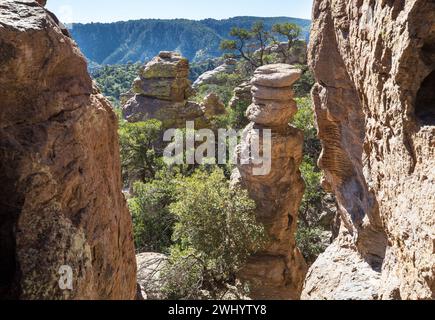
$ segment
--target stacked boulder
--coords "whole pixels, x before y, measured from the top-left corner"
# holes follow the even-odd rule
[[[126,120],[130,122],[144,121],[150,119],[156,119],[161,120],[164,128],[175,127],[181,127],[188,121],[203,118],[203,112],[200,105],[187,100],[193,93],[191,83],[188,79],[189,69],[189,65],[188,60],[175,52],[160,52],[158,56],[144,66],[144,68],[139,72],[139,76],[134,82],[132,90],[133,96],[123,105],[123,115]]]
[[[233,183],[247,189],[251,198],[257,203],[257,218],[259,222],[263,223],[268,234],[268,242],[262,251],[251,257],[238,276],[241,280],[250,284],[251,298],[256,299],[299,299],[307,267],[303,257],[296,246],[295,237],[297,227],[298,211],[303,195],[305,186],[299,169],[303,156],[303,133],[288,124],[298,109],[293,99],[292,86],[300,77],[301,71],[285,64],[278,64],[264,66],[257,69],[251,82],[252,86],[253,104],[247,109],[247,116],[251,122],[245,129],[241,143],[237,150],[239,159],[247,157],[243,156],[249,154],[248,164],[238,164],[238,168],[233,173]],[[271,143],[271,171],[263,175],[254,175],[254,168],[258,168],[256,156],[249,151],[251,143],[258,140],[262,143],[263,129],[271,129],[272,137],[270,142],[264,141],[264,144]]]

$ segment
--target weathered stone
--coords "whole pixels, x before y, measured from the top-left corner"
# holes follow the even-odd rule
[[[288,102],[282,103],[281,101],[265,100],[253,100],[255,102],[248,107],[246,115],[249,120],[253,122],[267,126],[275,127],[276,126],[281,126],[290,122],[291,118],[295,115],[297,111],[297,107],[296,102],[292,100]]]
[[[319,132],[323,150],[319,163],[325,174],[326,185],[335,193],[341,213],[344,228],[352,237],[339,236],[332,246],[351,249],[352,254],[347,254],[348,264],[358,265],[361,258],[366,261],[380,282],[367,289],[381,299],[433,299],[435,290],[435,260],[434,251],[435,165],[434,93],[435,52],[433,44],[435,39],[435,2],[425,0],[399,1],[325,1],[315,0],[309,59],[317,81],[313,94]],[[312,299],[330,298],[347,296],[345,290],[349,275],[337,282],[336,274],[329,271],[343,267],[334,250],[327,250],[313,266],[307,279],[303,296]],[[368,270],[356,267],[350,270],[352,278],[363,279]],[[323,280],[316,285],[317,279]]]
[[[292,100],[293,98],[293,93],[290,89],[290,87],[267,87],[265,86],[253,85],[251,90],[252,94],[255,99],[267,100],[284,101],[288,102]]]
[[[229,107],[232,109],[236,109],[239,105],[243,105],[247,106],[251,104],[252,100],[252,92],[251,94],[252,85],[248,82],[244,82],[234,89],[234,93],[232,98],[229,103]]]
[[[197,88],[202,85],[209,84],[207,85],[213,84],[218,85],[225,84],[226,79],[222,78],[222,75],[229,75],[233,74],[236,70],[236,60],[232,59],[226,59],[224,63],[216,68],[210,71],[205,72],[200,76],[198,78],[193,84],[193,88]]]
[[[187,59],[182,57],[181,55],[175,52],[160,52],[160,54],[144,66],[139,75],[144,79],[167,78],[187,78],[189,73],[189,63]]]
[[[378,299],[381,279],[379,270],[374,270],[358,253],[355,247],[349,247],[350,239],[345,239],[351,237],[349,234],[345,235],[344,234],[337,238],[318,259],[308,273],[301,299],[306,300],[373,300]]]
[[[168,257],[162,254],[156,253],[141,253],[136,256],[137,270],[137,280],[140,287],[142,298],[146,300],[162,300],[167,298],[162,289],[163,283],[161,274],[164,269],[167,265]]]
[[[204,99],[201,105],[201,108],[207,118],[211,118],[216,116],[225,114],[226,112],[225,106],[221,100],[220,100],[219,96],[214,93],[209,93]]]
[[[290,65],[284,64],[275,64],[273,65],[266,65],[259,68],[255,71],[254,76],[250,82],[255,86],[261,86],[278,88],[287,87],[291,87],[300,77],[302,73],[301,69],[297,69]]]
[[[242,159],[244,154],[249,155],[248,164],[239,163],[232,176],[232,185],[238,184],[247,189],[251,198],[257,203],[257,220],[265,225],[269,237],[269,241],[264,249],[250,258],[248,262],[239,275],[240,279],[251,284],[251,297],[255,299],[299,299],[306,270],[306,264],[295,243],[295,235],[297,227],[298,212],[304,191],[304,184],[298,167],[302,163],[303,133],[299,130],[288,125],[296,106],[294,101],[285,102],[277,101],[273,102],[274,88],[270,88],[266,97],[271,103],[267,105],[250,106],[253,118],[260,123],[252,122],[244,131],[243,138],[237,152],[238,159]],[[262,166],[254,163],[258,161],[255,154],[249,152],[252,141],[260,141],[260,151],[263,147],[262,129],[272,129],[271,141],[266,143],[271,143],[271,170],[263,175],[255,175],[254,168],[258,169]],[[282,79],[286,78],[285,70],[275,67],[278,73],[282,72]],[[291,86],[284,90],[292,96]],[[282,118],[282,113],[290,116]],[[259,111],[255,113],[254,109]]]
[[[134,83],[131,91],[133,95],[126,93],[125,96],[131,98],[122,105],[123,117],[130,122],[134,122],[145,121],[151,119],[156,119],[162,121],[164,128],[178,128],[186,126],[186,121],[194,121],[196,128],[203,128],[209,125],[206,118],[204,103],[209,107],[210,101],[206,101],[202,104],[195,103],[187,100],[194,92],[187,77],[189,72],[189,66],[187,60],[177,53],[171,52],[161,52],[158,57],[154,58],[151,62],[147,63]],[[214,107],[219,108],[221,107],[216,105]]]
[[[84,58],[73,41],[63,33],[56,20],[34,1],[2,0],[0,10],[0,154],[0,298],[43,299],[134,299],[136,290],[136,267],[130,215],[122,191],[116,116],[108,102],[93,86]],[[72,270],[72,290],[63,290],[58,283],[64,283],[59,272],[64,265],[64,280]]]
[[[190,86],[190,81],[185,78],[160,78],[156,79],[154,78],[150,78],[144,79],[138,78],[134,80],[133,88],[133,92],[140,95],[145,96],[152,97],[156,99],[167,100],[175,102],[179,102],[184,101],[191,95]]]
[[[140,95],[136,95],[124,105],[123,110],[124,118],[130,122],[137,122],[152,119],[157,119],[162,122],[164,128],[178,128],[185,127],[187,121],[194,121],[204,117],[204,113],[200,105],[196,103],[183,101],[184,102],[175,102],[157,99]]]

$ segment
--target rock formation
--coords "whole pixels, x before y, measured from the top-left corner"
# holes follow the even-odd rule
[[[238,106],[243,105],[250,105],[252,101],[252,95],[251,90],[252,86],[250,82],[246,81],[247,82],[244,82],[234,89],[234,93],[232,98],[229,103],[229,107],[235,110]]]
[[[214,93],[211,93],[206,96],[201,104],[201,109],[203,112],[206,118],[212,118],[218,115],[222,115],[226,113],[225,105],[223,103],[220,99],[218,95]]]
[[[201,86],[206,84],[210,85],[211,84],[220,85],[225,84],[226,80],[219,77],[225,75],[233,74],[235,72],[237,60],[233,59],[226,59],[224,63],[216,68],[210,71],[205,72],[200,76],[198,78],[193,84],[193,88],[197,88]]]
[[[117,134],[117,119],[106,99],[94,88],[83,57],[74,42],[62,32],[54,16],[32,0],[2,0],[0,8],[0,226],[0,299],[133,299],[136,291],[136,268],[130,216],[121,189],[119,150]]]
[[[143,121],[149,119],[157,119],[163,122],[163,128],[177,128],[185,126],[186,121],[194,121],[197,128],[205,127],[207,124],[203,109],[200,104],[187,100],[194,93],[189,80],[188,81],[189,66],[188,60],[182,57],[178,53],[172,52],[162,52],[144,67],[140,72],[139,76],[135,81],[132,90],[134,94],[132,98],[123,106],[123,116],[127,121],[132,122]],[[132,96],[127,93],[125,97]]]
[[[251,197],[257,203],[257,219],[265,225],[269,237],[267,246],[262,251],[251,257],[244,269],[240,273],[240,279],[251,284],[251,297],[255,299],[299,299],[306,270],[306,264],[295,243],[299,207],[303,196],[304,184],[298,167],[302,163],[303,133],[299,130],[292,127],[288,124],[297,110],[296,104],[293,99],[291,85],[299,79],[301,72],[288,65],[279,64],[265,66],[257,69],[252,80],[253,103],[247,111],[248,118],[252,121],[245,130],[242,142],[238,149],[238,158],[242,158],[252,141],[262,135],[262,129],[272,129],[271,154],[271,172],[265,175],[254,175],[252,170],[256,167],[254,154],[250,154],[249,164],[239,164],[233,175],[233,183],[238,183],[247,189]]]
[[[428,0],[393,1],[350,1],[315,0],[313,13],[314,17],[308,61],[314,70],[316,82],[313,93],[319,133],[323,148],[319,163],[325,174],[325,187],[335,193],[339,205],[342,223],[340,235],[312,267],[308,274],[302,298],[309,299],[433,299],[435,295],[435,214],[435,111],[434,89],[435,85],[435,2]]]
[[[166,266],[168,261],[168,257],[162,254],[156,253],[141,253],[136,256],[137,266],[137,276],[138,284],[140,288],[142,299],[147,300],[163,300],[167,298],[162,289],[163,283],[161,276],[162,271],[164,270]]]

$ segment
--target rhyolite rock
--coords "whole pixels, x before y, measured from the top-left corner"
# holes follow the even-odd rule
[[[193,84],[193,88],[197,88],[205,84],[209,85],[213,84],[216,85],[220,85],[225,84],[226,80],[221,76],[234,74],[236,70],[236,66],[237,60],[233,59],[226,59],[223,64],[210,71],[208,71],[199,76],[197,80]]]
[[[315,0],[314,4],[312,29],[310,41],[309,60],[317,82],[313,90],[313,97],[318,128],[323,150],[319,163],[325,174],[325,187],[335,193],[340,211],[342,223],[341,232],[330,248],[318,260],[309,271],[302,297],[306,299],[353,299],[363,297],[369,299],[433,299],[435,290],[435,214],[435,124],[434,120],[435,56],[434,40],[435,2],[426,0],[394,1],[350,1]]]
[[[213,93],[209,93],[204,99],[201,104],[201,108],[207,118],[211,118],[216,116],[225,114],[226,110],[225,106],[217,94]]]
[[[247,106],[251,104],[252,100],[252,95],[251,91],[252,87],[251,83],[249,81],[245,81],[235,88],[233,92],[233,96],[229,103],[229,106],[231,109],[235,109],[239,106],[243,105]]]
[[[187,60],[175,52],[160,52],[160,54],[142,68],[139,73],[139,77],[134,81],[133,87],[130,91],[123,95],[123,115],[126,120],[130,122],[134,122],[145,121],[151,119],[156,119],[162,121],[164,129],[186,127],[186,121],[194,121],[196,128],[210,127],[209,119],[217,115],[224,113],[224,109],[221,104],[216,101],[216,95],[207,96],[202,103],[187,100],[194,92],[188,79],[189,69],[189,64]]]
[[[143,253],[136,255],[137,271],[137,278],[138,284],[140,288],[142,298],[145,300],[162,300],[168,298],[163,292],[164,281],[162,278],[162,273],[167,265],[168,263],[168,258],[166,255],[157,253]]]
[[[94,87],[87,70],[86,61],[73,41],[63,31],[54,16],[32,0],[2,0],[0,7],[0,237],[0,299],[134,299],[136,290],[136,267],[130,215],[122,191],[116,116],[108,102]],[[68,271],[71,271],[72,290],[65,289],[68,284]]]
[[[257,89],[253,89],[254,103],[250,108],[258,111],[250,113],[252,122],[245,128],[242,140],[237,153],[239,160],[243,159],[245,154],[249,155],[248,164],[239,163],[233,173],[232,185],[238,184],[247,189],[251,198],[255,201],[257,206],[256,213],[258,221],[264,224],[268,235],[268,242],[264,249],[252,256],[239,274],[239,278],[243,281],[250,284],[250,297],[254,299],[299,299],[307,267],[303,257],[296,246],[295,237],[297,228],[298,212],[305,188],[299,169],[303,156],[303,132],[287,124],[296,111],[296,104],[292,99],[282,100],[274,96],[275,90],[286,92],[286,96],[292,97],[292,82],[287,79],[292,78],[294,83],[298,78],[291,75],[300,73],[291,67],[284,65],[272,65],[259,68],[256,74],[267,74],[275,87],[259,86],[255,77],[253,81]],[[271,143],[271,171],[258,175],[254,172],[255,168],[259,169],[260,165],[256,164],[256,155],[249,152],[251,142],[260,140],[260,151],[264,144]],[[270,142],[262,141],[263,129],[271,129],[272,135]],[[258,97],[272,103],[256,104],[255,102]],[[280,113],[289,115],[283,118]]]

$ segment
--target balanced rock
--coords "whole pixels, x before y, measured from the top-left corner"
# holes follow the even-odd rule
[[[257,204],[257,220],[264,224],[270,240],[262,251],[252,256],[238,275],[241,280],[250,284],[251,293],[250,297],[256,299],[299,299],[307,267],[303,258],[295,243],[299,207],[304,193],[304,183],[299,170],[303,155],[303,132],[288,125],[296,110],[296,103],[292,99],[292,86],[287,86],[290,75],[299,73],[291,67],[276,65],[267,70],[275,70],[267,74],[276,81],[276,87],[259,87],[268,89],[262,95],[268,103],[260,104],[253,98],[253,103],[248,110],[248,116],[252,122],[245,128],[241,143],[238,147],[237,157],[242,160],[245,155],[249,155],[248,164],[238,163],[237,168],[233,173],[232,185],[238,184],[248,190],[250,196]],[[256,175],[254,169],[260,168],[255,154],[250,152],[255,141],[260,141],[260,151],[264,145],[271,148],[270,162],[271,167],[269,172]],[[263,129],[271,129],[271,141],[263,141]],[[277,92],[285,92],[289,99],[281,101],[273,95]],[[258,92],[253,89],[254,95]],[[281,78],[283,83],[278,82]]]
[[[189,67],[188,60],[182,57],[178,53],[170,52],[162,52],[150,62],[146,64],[144,68],[140,71],[139,76],[134,82],[133,87],[133,91],[137,94],[162,100],[166,100],[176,102],[180,102],[189,98],[192,94],[191,84],[188,78]]]
[[[194,93],[189,80],[188,81],[189,67],[188,61],[177,53],[164,51],[143,67],[139,73],[139,77],[135,80],[131,91],[123,95],[123,101],[129,98],[124,104],[122,108],[124,118],[130,122],[137,122],[152,119],[156,119],[162,121],[164,128],[176,128],[185,126],[186,121],[195,121],[196,127],[202,127],[206,126],[205,115],[201,104],[189,101],[187,99]]]

